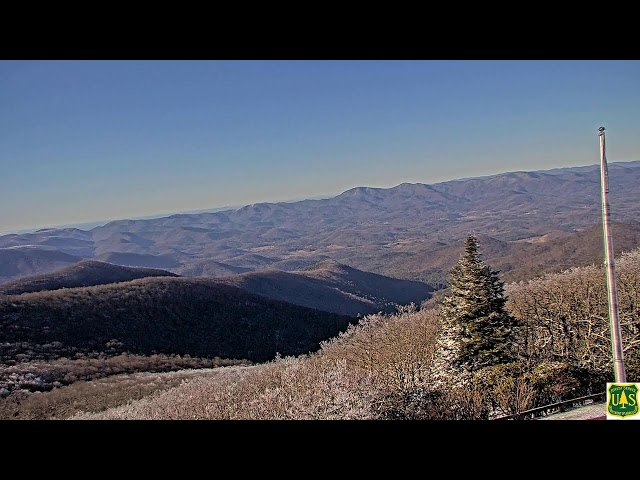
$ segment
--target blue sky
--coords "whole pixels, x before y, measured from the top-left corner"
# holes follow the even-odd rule
[[[597,127],[606,126],[608,161],[640,160],[640,61],[385,60],[141,61],[72,61],[0,61],[0,232],[67,224],[157,215],[217,207],[335,195],[355,186],[391,187],[403,182],[426,183],[519,170],[536,170],[599,163]]]

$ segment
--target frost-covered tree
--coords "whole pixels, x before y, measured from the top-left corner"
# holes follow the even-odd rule
[[[504,284],[499,278],[498,272],[481,261],[477,237],[469,235],[465,242],[465,250],[456,264],[449,273],[449,292],[442,300],[440,313],[442,325],[437,344],[438,350],[433,366],[432,379],[437,386],[465,383],[473,373],[485,367],[511,362],[515,359],[515,333],[516,321],[505,309],[506,297],[504,293]]]

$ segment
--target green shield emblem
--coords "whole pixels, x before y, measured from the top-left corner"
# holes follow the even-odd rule
[[[638,388],[636,384],[617,384],[613,383],[608,387],[609,399],[607,406],[607,412],[611,415],[622,417],[637,415],[639,411],[638,402]]]

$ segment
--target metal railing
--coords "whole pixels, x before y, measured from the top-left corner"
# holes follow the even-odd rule
[[[596,403],[595,399],[604,402],[606,398],[606,391],[599,393],[593,394],[547,405],[528,410],[514,414],[495,418],[495,420],[521,420],[534,419],[541,416],[545,416],[554,413],[565,411],[569,408],[579,405],[585,405],[587,401],[593,400],[589,403]]]

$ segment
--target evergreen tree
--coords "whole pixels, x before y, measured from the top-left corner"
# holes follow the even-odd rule
[[[498,271],[492,269],[481,260],[477,238],[473,235],[469,235],[465,242],[465,251],[450,272],[449,294],[444,297],[441,304],[442,329],[438,341],[438,356],[434,362],[433,379],[438,386],[442,386],[443,382],[458,384],[469,379],[472,373],[485,367],[509,362],[515,359],[514,345],[516,320],[505,311],[506,298],[504,292],[504,284],[499,278]]]

